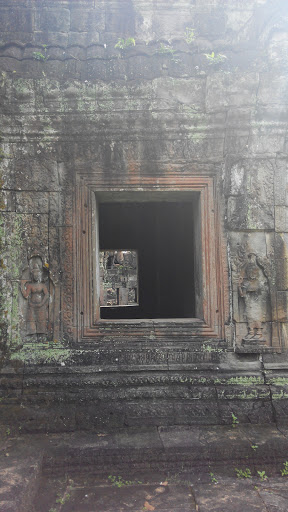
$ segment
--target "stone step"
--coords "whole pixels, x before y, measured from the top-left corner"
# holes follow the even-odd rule
[[[20,435],[13,437],[7,434],[1,437],[0,473],[2,485],[0,492],[0,510],[4,512],[37,512],[56,507],[57,512],[84,511],[110,512],[131,510],[137,512],[144,510],[144,504],[162,512],[187,512],[191,510],[205,512],[219,511],[228,512],[237,511],[239,503],[245,508],[245,493],[249,493],[248,504],[252,510],[263,512],[259,505],[261,496],[264,501],[274,497],[279,506],[287,505],[286,477],[281,477],[281,471],[287,466],[288,440],[288,428],[275,425],[258,425],[245,424],[233,426],[184,426],[122,429],[113,433],[102,431],[91,433],[82,432],[57,435]],[[258,471],[269,476],[269,481],[261,481]],[[246,475],[241,480],[241,471]]]
[[[281,465],[283,461],[287,459],[288,447],[288,428],[284,426],[266,425],[237,424],[233,426],[168,426],[149,428],[143,427],[124,429],[111,433],[105,431],[94,433],[73,433],[60,436],[54,436],[50,439],[49,450],[44,453],[43,466],[48,473],[52,468],[55,473],[58,468],[78,466],[91,467],[96,472],[103,472],[104,467],[121,465],[123,467],[132,465],[142,469],[148,466],[155,469],[171,466],[178,467],[221,466],[225,467],[225,463],[245,465],[248,459],[251,468],[264,464]]]

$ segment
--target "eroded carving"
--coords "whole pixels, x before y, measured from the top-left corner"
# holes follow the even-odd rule
[[[66,226],[66,227],[61,228],[60,232],[61,240],[61,253],[65,255],[63,266],[62,295],[61,293],[62,317],[63,325],[64,329],[64,333],[63,339],[69,340],[73,335],[73,256],[73,239],[72,228]]]
[[[238,290],[240,298],[244,301],[244,317],[247,323],[248,330],[246,335],[243,339],[244,342],[248,341],[263,342],[267,342],[263,334],[263,324],[266,320],[267,310],[267,304],[269,293],[268,275],[265,271],[264,263],[258,258],[256,254],[251,252],[248,256],[241,269],[239,277]]]
[[[29,267],[22,273],[25,277],[29,272],[29,278],[24,277],[21,280],[20,286],[22,295],[27,302],[25,318],[26,318],[25,327],[26,335],[43,334],[47,334],[48,330],[48,306],[50,297],[49,286],[49,279],[48,275],[44,275],[45,273],[43,266],[42,259],[37,256],[33,256],[29,262]]]

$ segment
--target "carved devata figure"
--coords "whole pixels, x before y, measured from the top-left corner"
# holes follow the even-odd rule
[[[248,332],[242,341],[262,342],[266,341],[263,335],[263,324],[266,320],[267,307],[267,303],[269,291],[268,281],[264,267],[255,253],[249,253],[247,261],[245,262],[240,271],[238,289],[240,297],[244,300],[244,313],[248,326]]]
[[[26,321],[26,335],[41,334],[46,334],[47,332],[48,311],[49,297],[50,297],[49,290],[49,278],[44,279],[42,259],[37,256],[33,256],[29,262],[29,267],[30,279],[21,279],[21,290],[23,297],[27,300]]]

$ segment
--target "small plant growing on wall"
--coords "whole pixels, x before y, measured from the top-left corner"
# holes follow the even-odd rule
[[[160,43],[160,47],[156,50],[156,53],[161,54],[171,55],[173,56],[176,50],[174,48],[169,45],[165,45],[164,43]]]
[[[212,472],[210,472],[209,475],[210,475],[211,483],[216,484],[214,485],[218,484],[218,482],[217,478],[216,478],[214,473]]]
[[[288,461],[286,461],[283,463],[284,469],[279,470],[281,471],[281,475],[284,476],[288,476]]]
[[[43,51],[39,51],[33,52],[33,58],[34,60],[38,60],[42,62],[46,62],[48,60],[49,56],[48,54],[47,56],[47,45],[44,44],[42,45]]]
[[[235,468],[235,473],[236,471],[237,478],[244,479],[252,478],[252,476],[251,472],[249,468],[241,469]]]
[[[227,56],[223,54],[219,53],[217,55],[214,51],[209,54],[206,53],[204,54],[207,60],[209,65],[214,65],[225,62],[225,61],[227,58]]]
[[[234,429],[239,423],[238,419],[236,415],[233,414],[235,413],[231,413],[232,419],[232,425]]]
[[[68,502],[71,496],[69,493],[65,493],[62,497],[60,492],[59,494],[58,492],[57,496],[58,496],[56,500],[56,504],[57,503],[61,505],[63,505],[67,502]]]
[[[114,47],[117,49],[123,50],[127,50],[127,49],[136,45],[135,39],[131,37],[130,37],[126,39],[122,38],[119,38],[118,42],[116,43]]]
[[[176,51],[172,46],[164,44],[165,43],[160,43],[160,47],[157,49],[155,53],[158,54],[166,55],[169,57],[171,57],[171,59],[174,63],[178,63],[181,61],[174,56],[174,55]]]
[[[135,481],[125,480],[120,476],[109,475],[108,478],[108,479],[113,486],[120,488],[133,485],[142,484],[142,482],[140,481]]]
[[[268,480],[268,476],[267,476],[265,471],[259,471],[258,469],[257,473],[259,477],[262,482]]]
[[[185,40],[187,44],[191,44],[195,39],[196,38],[195,34],[195,30],[193,29],[194,28],[186,27],[185,32]]]

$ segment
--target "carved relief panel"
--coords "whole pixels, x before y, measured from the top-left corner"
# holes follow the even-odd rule
[[[23,271],[20,283],[20,288],[21,292],[20,297],[21,329],[24,336],[32,341],[41,339],[53,334],[54,314],[54,284],[50,278],[47,268],[43,265],[43,261],[41,257],[37,255],[30,258],[28,265]]]
[[[249,253],[240,271],[238,293],[239,291],[240,303],[242,299],[243,316],[247,323],[247,332],[242,341],[267,342],[266,335],[263,334],[263,326],[267,319],[269,294],[269,288],[268,279],[265,274],[264,267],[255,253]]]
[[[249,235],[244,235],[240,243],[239,239],[239,235],[235,235],[238,242],[232,239],[232,260],[233,308],[233,320],[235,324],[236,338],[236,346],[250,348],[268,347],[272,345],[273,325],[273,269],[269,258],[258,252],[258,240],[250,240]],[[254,251],[252,248],[254,244]]]

